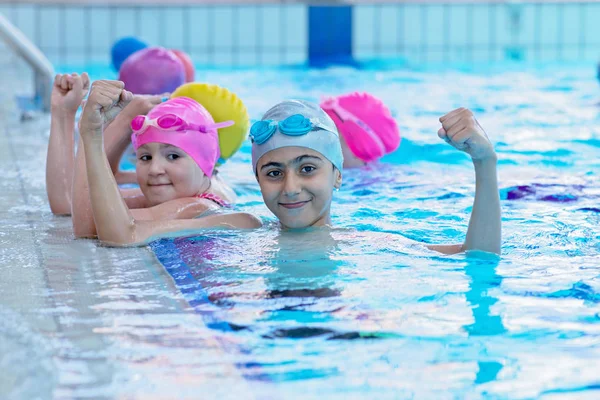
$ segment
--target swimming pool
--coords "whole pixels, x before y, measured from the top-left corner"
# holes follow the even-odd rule
[[[596,398],[600,387],[600,247],[598,91],[593,65],[523,68],[508,64],[464,70],[433,68],[398,70],[381,65],[358,70],[348,68],[197,71],[201,79],[228,87],[245,100],[252,118],[258,118],[270,105],[288,96],[316,100],[323,94],[365,89],[385,100],[399,121],[403,136],[400,150],[373,167],[344,172],[344,183],[333,204],[334,231],[305,234],[282,234],[270,228],[243,234],[215,232],[193,237],[155,241],[148,249],[105,249],[90,241],[71,241],[68,220],[51,216],[43,194],[43,169],[36,165],[44,156],[31,156],[29,148],[44,149],[48,119],[30,123],[23,129],[13,122],[4,136],[15,147],[24,194],[30,193],[28,206],[15,203],[1,213],[6,232],[2,238],[0,272],[4,278],[0,311],[0,390],[8,398],[103,398],[196,398],[205,396],[231,398],[554,398],[562,395]],[[457,106],[471,107],[498,151],[503,214],[503,255],[501,259],[438,255],[407,244],[404,237],[431,242],[454,242],[463,240],[474,192],[474,175],[468,158],[437,139],[438,117]],[[249,144],[221,169],[239,193],[239,208],[271,220],[250,169]],[[43,264],[20,261],[30,256],[10,246],[11,234],[29,232],[31,226],[41,246]],[[34,285],[31,274],[42,270],[46,277]],[[95,77],[111,75],[108,70],[94,72]]]

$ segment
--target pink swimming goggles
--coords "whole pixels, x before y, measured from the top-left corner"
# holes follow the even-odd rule
[[[164,131],[186,131],[191,130],[206,133],[212,130],[228,127],[234,125],[234,121],[230,120],[218,123],[208,124],[204,125],[188,123],[178,116],[173,114],[164,114],[157,118],[151,119],[144,115],[139,115],[132,120],[131,125],[134,134],[139,135],[145,132],[151,126]]]
[[[216,123],[208,111],[199,103],[189,98],[183,97],[178,97],[159,104],[150,111],[147,116],[141,115],[134,118],[131,123],[132,132],[131,139],[135,151],[141,146],[148,143],[160,143],[175,146],[187,153],[199,166],[206,176],[212,176],[215,165],[220,155],[218,129],[233,125],[234,121],[228,121]]]

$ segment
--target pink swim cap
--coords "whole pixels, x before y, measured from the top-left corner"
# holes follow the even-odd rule
[[[234,125],[232,121],[216,124],[208,111],[196,101],[186,97],[176,97],[154,107],[147,116],[139,115],[130,123],[133,130],[131,137],[134,150],[147,143],[160,143],[173,145],[186,152],[199,166],[206,176],[211,176],[216,163],[220,156],[219,143],[217,128]]]
[[[336,97],[325,99],[320,105],[333,120],[352,153],[361,160],[368,162],[376,160],[387,154],[396,150],[400,144],[401,138],[399,129],[388,108],[377,98],[367,93],[354,92]]]

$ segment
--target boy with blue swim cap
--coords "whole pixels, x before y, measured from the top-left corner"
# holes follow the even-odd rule
[[[331,225],[330,211],[333,191],[341,186],[342,178],[343,155],[336,126],[329,116],[315,104],[297,100],[289,100],[276,105],[266,112],[261,121],[256,122],[251,129],[253,169],[266,205],[276,216],[284,229],[293,229]],[[447,254],[453,254],[469,250],[477,250],[500,253],[501,237],[500,204],[496,171],[497,157],[492,144],[470,110],[461,107],[439,118],[442,125],[438,132],[438,136],[452,146],[470,155],[474,164],[476,176],[475,198],[465,242],[460,244],[442,245],[425,245],[430,249]]]

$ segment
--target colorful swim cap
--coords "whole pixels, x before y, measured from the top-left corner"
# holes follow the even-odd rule
[[[320,105],[334,121],[340,133],[355,156],[366,162],[377,160],[383,156],[396,150],[400,144],[401,138],[399,129],[388,108],[377,98],[367,93],[354,92],[336,97],[326,99]]]
[[[330,161],[341,172],[343,165],[343,156],[338,132],[333,121],[323,110],[314,103],[298,100],[287,100],[276,105],[266,112],[262,119],[254,123],[250,131],[250,136],[252,140],[252,161],[254,173],[256,174],[257,163],[264,154],[279,148],[296,146],[309,148],[320,153]]]
[[[206,176],[211,176],[217,161],[220,155],[217,129],[233,125],[233,120],[220,123],[215,123],[210,113],[196,101],[186,97],[179,97],[159,104],[150,111],[147,116],[139,115],[132,120],[131,125],[133,131],[131,138],[135,151],[142,145],[148,143],[161,143],[173,145],[185,151],[199,166]]]
[[[191,98],[204,106],[215,119],[220,120],[232,120],[236,123],[232,126],[219,130],[220,158],[216,166],[224,164],[226,160],[232,157],[241,147],[247,138],[249,125],[249,118],[247,110],[241,99],[234,93],[218,85],[205,83],[194,82],[182,85],[172,93],[171,98],[182,97],[180,96]]]

